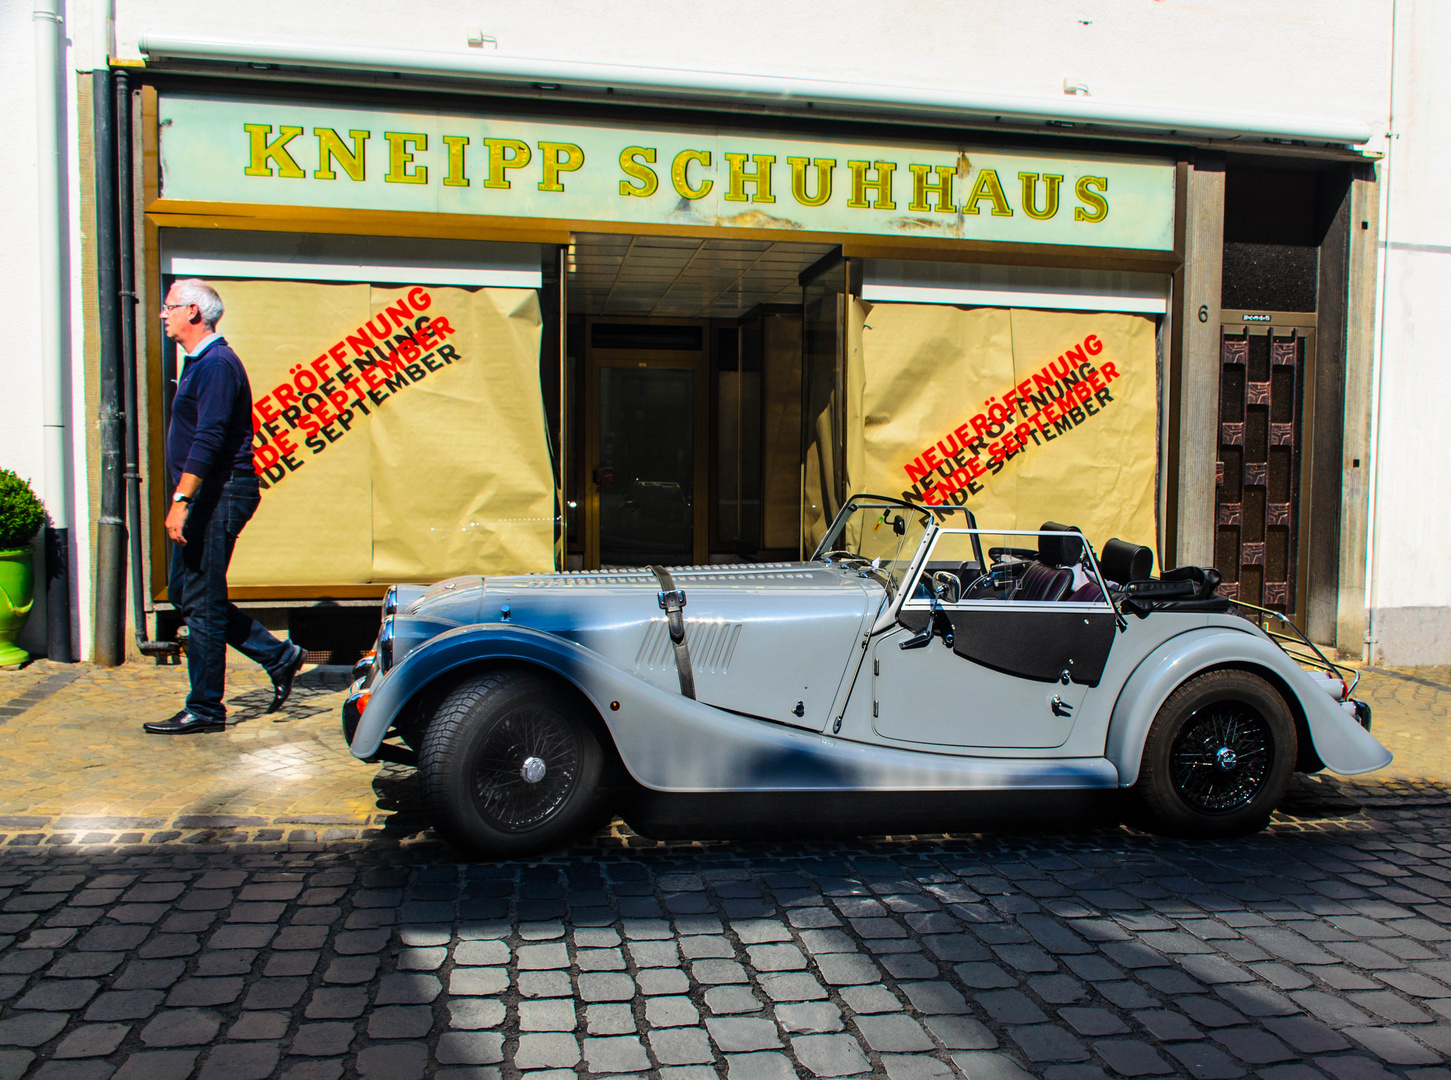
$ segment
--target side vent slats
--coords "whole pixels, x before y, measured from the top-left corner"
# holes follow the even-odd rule
[[[742,623],[728,623],[721,620],[696,620],[686,619],[686,637],[691,653],[692,663],[696,671],[716,675],[727,675],[743,627]],[[649,669],[674,670],[675,660],[666,622],[663,618],[653,619],[646,631],[636,655],[636,670]]]

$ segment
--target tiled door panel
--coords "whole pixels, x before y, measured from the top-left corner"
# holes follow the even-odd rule
[[[1222,576],[1221,594],[1291,614],[1295,611],[1298,532],[1298,481],[1303,431],[1301,422],[1306,338],[1295,331],[1287,335],[1224,334],[1222,338],[1219,425],[1219,459],[1217,463],[1215,564]]]

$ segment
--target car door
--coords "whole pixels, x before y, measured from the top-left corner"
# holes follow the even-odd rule
[[[1113,704],[1097,689],[1116,630],[1116,615],[1103,594],[1091,556],[1083,552],[1071,565],[1046,567],[1049,572],[1065,571],[1082,584],[1064,591],[1060,598],[1041,599],[1020,588],[1022,571],[1034,562],[1040,534],[943,530],[900,610],[898,626],[874,639],[871,674],[875,732],[884,739],[919,744],[989,749],[1048,749],[1065,744],[1077,724]],[[933,605],[927,583],[934,569],[954,573],[965,588],[959,600]],[[918,644],[930,622],[938,629],[925,644]],[[987,552],[985,569],[974,553]],[[984,583],[996,566],[998,576]]]

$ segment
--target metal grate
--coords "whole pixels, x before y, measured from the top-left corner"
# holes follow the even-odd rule
[[[1293,330],[1288,336],[1248,334],[1222,336],[1216,504],[1216,566],[1223,578],[1220,594],[1286,614],[1296,611],[1296,558],[1298,539],[1298,490],[1305,339]]]

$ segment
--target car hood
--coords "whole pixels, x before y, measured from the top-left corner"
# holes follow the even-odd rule
[[[699,701],[735,711],[819,730],[824,725],[850,661],[861,656],[861,643],[887,594],[876,578],[822,563],[773,563],[670,568],[675,585],[686,594],[686,635]],[[452,625],[500,623],[524,626],[566,637],[663,688],[679,690],[675,653],[668,636],[665,614],[658,604],[659,582],[651,571],[635,569],[480,578],[468,576],[438,583],[401,612]]]

